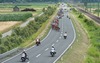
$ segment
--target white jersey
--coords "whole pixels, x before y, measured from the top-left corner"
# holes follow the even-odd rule
[[[41,40],[37,39],[35,40],[38,42]]]
[[[22,53],[22,57],[25,57],[25,53]]]
[[[55,48],[51,48],[51,52],[55,52]]]
[[[67,36],[67,33],[65,33],[64,36]]]

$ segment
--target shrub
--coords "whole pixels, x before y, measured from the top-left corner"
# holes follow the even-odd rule
[[[90,48],[89,49],[88,55],[92,56],[93,57],[99,57],[100,56],[99,52],[95,46],[93,46]]]
[[[74,8],[72,8],[73,12],[77,12],[78,11]]]
[[[83,18],[85,16],[80,13],[78,17],[79,18]]]
[[[94,58],[93,58],[89,56],[86,58],[86,63],[95,63]]]
[[[89,20],[85,18],[83,21],[84,21],[85,23]]]
[[[3,53],[7,51],[7,49],[2,45],[0,45],[0,53]]]

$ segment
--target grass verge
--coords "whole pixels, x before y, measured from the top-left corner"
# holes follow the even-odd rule
[[[74,17],[77,18],[78,22],[83,26],[85,30],[88,34],[89,41],[90,43],[86,54],[88,55],[85,57],[85,62],[83,63],[100,63],[100,60],[97,59],[100,59],[100,26],[92,20],[89,19],[83,14],[78,11],[76,11],[72,13],[76,16]]]

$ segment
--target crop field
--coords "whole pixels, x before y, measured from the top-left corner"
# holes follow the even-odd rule
[[[15,21],[11,21],[9,22],[0,22],[0,32],[3,32],[12,27],[16,25],[22,23],[20,22]]]
[[[46,7],[50,4],[44,3],[22,3],[10,4],[4,3],[6,4],[0,4],[0,13],[5,12],[12,12],[13,11],[13,7],[16,6],[18,6],[20,9],[21,10],[25,8],[33,8],[37,10],[38,11],[42,10],[42,8]]]
[[[13,3],[15,4],[9,3],[0,3],[0,32],[4,32],[3,31],[11,29],[14,25],[19,24],[21,22],[23,22],[27,20],[28,18],[36,16],[41,13],[42,13],[42,9],[47,7],[50,5],[46,3]],[[24,8],[32,8],[36,10],[36,12],[21,12],[22,9],[26,9]],[[19,9],[19,11],[18,12],[14,12],[13,9],[16,5]]]

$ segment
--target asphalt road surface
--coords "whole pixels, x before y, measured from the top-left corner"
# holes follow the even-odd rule
[[[61,19],[59,19],[59,23],[60,31],[59,32],[51,29],[47,36],[44,40],[41,41],[41,45],[37,46],[34,46],[28,49],[27,49],[26,53],[28,54],[29,60],[30,61],[22,62],[21,61],[21,55],[19,54],[15,56],[14,57],[4,61],[4,62],[1,63],[55,63],[67,49],[71,46],[74,41],[76,37],[75,31],[72,23],[70,19],[68,17],[67,19],[67,14],[68,14],[65,10],[64,12],[64,17]],[[54,45],[56,52],[57,52],[55,56],[53,57],[52,58],[50,54],[51,46]],[[65,38],[64,40],[63,36],[64,32],[67,32],[68,35],[66,40]]]

